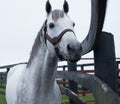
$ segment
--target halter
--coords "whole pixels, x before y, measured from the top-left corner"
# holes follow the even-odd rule
[[[47,28],[47,20],[46,20],[43,27],[44,31],[45,42],[45,44],[47,39],[54,47],[56,54],[59,58],[61,60],[65,59],[61,56],[63,55],[60,55],[60,53],[58,47],[56,46],[64,35],[65,35],[66,32],[73,32],[75,34],[73,30],[69,29],[66,29],[61,32],[57,37],[52,38],[48,35]]]

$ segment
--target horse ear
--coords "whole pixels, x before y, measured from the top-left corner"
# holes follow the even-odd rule
[[[48,15],[50,13],[52,8],[50,3],[49,0],[46,2],[46,11]]]
[[[63,9],[65,13],[68,13],[69,9],[69,6],[67,1],[65,0],[64,1]]]

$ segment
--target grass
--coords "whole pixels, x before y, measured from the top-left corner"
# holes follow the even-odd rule
[[[88,94],[85,96],[80,95],[80,97],[84,100],[88,99],[87,100],[93,99],[93,95],[92,94]],[[0,95],[0,104],[6,104],[5,96],[4,95]],[[69,100],[69,98],[65,95],[60,96],[62,97],[62,101],[64,102],[68,102]],[[88,102],[88,104],[95,104],[95,102]]]
[[[5,96],[4,95],[0,95],[0,104],[8,104],[6,103]]]
[[[86,101],[87,100],[93,100],[94,98],[92,94],[87,94],[84,96],[80,95],[80,98]],[[63,102],[68,102],[69,100],[69,99],[66,95],[62,95],[62,97],[61,97]],[[87,104],[95,104],[95,102],[87,102]]]
[[[81,99],[85,101],[88,100],[94,100],[94,97],[92,93],[88,94],[87,93],[84,97],[82,94],[79,95]],[[61,97],[63,102],[68,102],[69,100],[69,99],[66,95],[62,95]],[[81,89],[82,87],[79,83],[78,85],[78,89]],[[87,102],[87,104],[95,104],[95,102]]]
[[[0,95],[0,104],[6,104],[5,96],[1,94]],[[0,92],[3,92],[4,94],[5,90],[6,89],[1,88],[0,87]],[[0,84],[0,86],[5,87],[5,84]]]
[[[85,96],[81,95],[80,96],[81,99],[86,100],[93,100],[94,98],[92,94],[86,94]],[[5,96],[0,94],[0,104],[7,104],[5,98]],[[62,98],[62,102],[68,102],[69,100],[69,99],[66,95],[62,95],[61,98]],[[0,88],[0,92],[5,92],[5,90],[6,89]],[[88,102],[88,104],[95,104],[95,102]],[[2,84],[3,85],[0,84],[0,86],[6,86]],[[80,85],[79,88],[81,87]]]
[[[1,94],[0,95],[0,104],[7,104],[5,98],[5,96]],[[0,92],[4,93],[5,91],[5,89],[1,88],[0,87]]]
[[[87,100],[94,100],[94,98],[92,94],[86,94],[86,96],[84,96],[80,95],[80,98],[86,101]],[[95,102],[88,102],[88,104],[95,104]]]

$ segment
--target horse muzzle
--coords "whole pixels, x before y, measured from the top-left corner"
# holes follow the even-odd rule
[[[68,55],[67,60],[73,62],[77,62],[79,59],[80,61],[82,48],[79,42],[77,42],[74,44],[71,43],[67,45],[67,49]]]

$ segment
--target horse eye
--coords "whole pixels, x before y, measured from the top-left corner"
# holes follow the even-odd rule
[[[51,29],[55,27],[54,23],[50,23],[49,26]]]
[[[75,23],[73,23],[73,27],[75,27]]]

